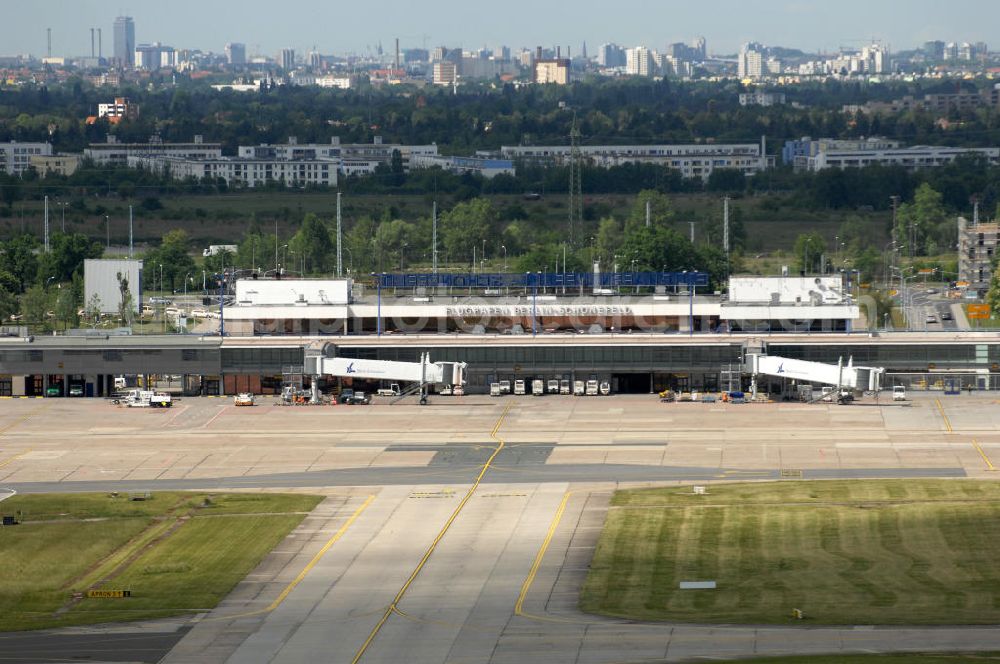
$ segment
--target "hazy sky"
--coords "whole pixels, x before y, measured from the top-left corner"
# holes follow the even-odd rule
[[[119,12],[132,15],[136,23],[136,43],[159,41],[177,48],[188,47],[221,52],[227,41],[246,42],[248,54],[259,52],[271,55],[284,46],[304,52],[316,46],[321,53],[361,53],[381,42],[388,51],[398,36],[403,48],[442,45],[469,48],[506,44],[512,47],[570,45],[575,55],[585,39],[590,53],[602,42],[663,48],[667,43],[705,35],[711,53],[734,53],[742,43],[750,40],[812,51],[835,51],[841,46],[856,47],[874,37],[888,43],[893,50],[909,49],[929,39],[960,42],[989,41],[1000,21],[1000,3],[995,0],[719,0],[673,0],[618,2],[606,0],[505,0],[486,2],[479,0],[354,0],[301,0],[285,3],[272,0],[179,0],[134,2],[132,6],[93,0],[20,1],[0,0],[0,54],[30,53],[45,56],[47,26],[52,28],[53,55],[90,55],[90,27],[102,27],[104,55],[112,51],[112,21]]]

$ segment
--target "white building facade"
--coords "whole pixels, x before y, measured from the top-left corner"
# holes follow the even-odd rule
[[[51,144],[35,142],[16,142],[12,141],[8,143],[0,143],[0,171],[10,175],[20,175],[31,166],[32,157],[53,155]]]

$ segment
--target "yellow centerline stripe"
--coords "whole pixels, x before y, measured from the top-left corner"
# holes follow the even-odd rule
[[[365,501],[324,545],[296,577],[287,585],[273,602],[266,608],[250,612],[207,618],[201,622],[228,620],[265,614],[275,610],[318,563],[323,556],[346,532],[374,500],[375,495],[369,495]]]
[[[545,538],[534,560],[527,577],[522,585],[519,595],[516,602],[514,611],[515,615],[523,616],[523,605],[530,588],[533,583],[545,555],[562,517],[572,492],[566,492],[563,497],[557,509]]]
[[[935,402],[949,433],[953,432],[952,426],[949,419],[946,415],[940,400],[941,399],[935,398]]]
[[[972,444],[976,450],[977,450],[987,466],[988,471],[995,471],[996,469],[978,442],[973,438]]]
[[[33,450],[28,449],[5,460],[0,463],[0,469],[19,459],[31,452]]]
[[[451,526],[477,489],[492,463],[505,446],[505,442],[496,435],[513,404],[508,404],[500,416],[492,430],[490,435],[498,444],[491,455],[487,460],[470,488],[440,530],[418,563],[372,630],[353,658],[350,664],[357,664],[365,653],[391,615],[397,611],[397,606],[410,586],[419,574]]]

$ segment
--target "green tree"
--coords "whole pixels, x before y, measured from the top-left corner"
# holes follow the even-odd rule
[[[899,207],[895,232],[896,239],[901,244],[911,248],[915,255],[933,255],[940,251],[949,249],[953,242],[948,242],[948,238],[957,233],[957,226],[949,221],[941,194],[925,182],[917,188],[912,203],[905,203]]]
[[[444,246],[451,262],[463,262],[472,260],[474,248],[480,248],[498,221],[497,211],[489,200],[484,198],[475,198],[469,201],[460,203],[441,216],[439,227]]]
[[[651,226],[665,225],[673,221],[675,214],[669,198],[664,194],[654,190],[647,189],[639,192],[630,210],[625,226],[626,233],[640,227],[644,227],[646,222],[646,215],[647,201],[649,204],[649,217]]]
[[[85,306],[84,314],[87,321],[94,329],[99,324],[102,312],[102,303],[99,295],[95,292],[87,302]]]
[[[38,325],[44,329],[48,329],[49,325],[47,314],[50,308],[51,298],[50,294],[42,285],[34,285],[27,289],[21,299],[21,312],[24,318],[24,323]]]
[[[177,284],[183,284],[186,275],[196,273],[196,267],[193,259],[189,253],[189,237],[185,230],[175,229],[164,234],[160,246],[148,252],[144,264],[144,271],[151,277],[146,279],[147,283],[155,284],[156,289],[162,286],[164,291],[173,291],[177,288]]]
[[[814,272],[820,272],[822,268],[821,262],[826,250],[826,243],[822,236],[814,232],[806,234],[800,234],[796,239],[793,250],[795,256],[799,263],[800,270],[806,273]]]
[[[38,280],[45,283],[52,279],[60,282],[71,281],[76,274],[82,274],[85,259],[91,259],[100,258],[103,254],[103,247],[101,243],[90,241],[87,236],[79,233],[73,234],[55,233],[50,243],[50,251],[42,255],[39,261]]]
[[[322,220],[317,215],[309,213],[304,216],[302,226],[289,242],[289,248],[299,260],[300,265],[304,256],[305,269],[306,273],[328,272],[330,268],[331,258],[335,256],[335,248],[328,229]]]
[[[621,224],[617,220],[612,217],[606,217],[599,221],[595,238],[595,254],[594,259],[601,261],[602,265],[609,265],[613,262],[613,258],[618,252],[623,241],[623,236]]]
[[[118,316],[122,325],[130,327],[132,324],[134,316],[134,301],[130,284],[128,279],[128,275],[118,272],[116,275],[119,291]]]
[[[21,293],[36,279],[38,270],[38,258],[36,254],[38,243],[32,236],[25,234],[13,238],[0,244],[0,270],[14,276],[17,285],[11,287],[12,292]]]
[[[71,326],[74,327],[79,324],[78,304],[74,295],[72,288],[67,287],[57,289],[54,307],[55,318],[62,323],[64,330]]]

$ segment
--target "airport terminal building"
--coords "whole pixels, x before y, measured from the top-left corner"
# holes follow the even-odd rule
[[[710,391],[739,388],[741,360],[745,352],[764,352],[785,357],[833,363],[852,358],[855,364],[886,368],[891,382],[932,389],[1000,389],[1000,339],[995,332],[896,332],[873,335],[862,328],[865,307],[852,298],[850,284],[839,277],[733,278],[727,299],[697,291],[708,283],[699,273],[623,274],[521,275],[517,279],[486,275],[458,275],[430,282],[422,275],[378,275],[376,283],[363,288],[346,280],[240,280],[224,310],[225,334],[30,336],[0,337],[0,396],[82,395],[100,397],[112,394],[117,376],[134,383],[139,377],[153,377],[184,394],[278,393],[285,382],[311,382],[303,373],[307,354],[415,362],[426,351],[433,361],[467,362],[468,393],[488,393],[490,383],[506,379],[608,380],[614,392],[647,393],[664,389]]]

